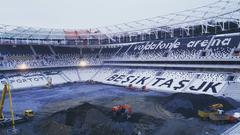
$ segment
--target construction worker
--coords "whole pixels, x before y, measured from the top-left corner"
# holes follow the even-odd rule
[[[224,110],[220,109],[216,110],[219,112],[217,113],[221,115],[224,114]]]

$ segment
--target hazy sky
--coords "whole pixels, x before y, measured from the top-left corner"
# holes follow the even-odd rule
[[[167,13],[170,13],[196,7],[208,4],[213,1],[205,0],[0,0],[0,24],[8,24],[13,25],[41,27],[54,28],[91,28],[127,22],[155,16],[163,15]]]

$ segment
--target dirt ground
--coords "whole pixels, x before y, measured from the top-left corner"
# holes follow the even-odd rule
[[[13,92],[14,100],[14,109],[16,113],[21,113],[24,109],[29,108],[33,109],[35,113],[35,117],[33,121],[21,124],[16,126],[22,135],[136,135],[141,133],[141,135],[217,135],[233,125],[215,125],[211,123],[199,120],[197,117],[197,110],[202,109],[207,106],[216,103],[220,103],[224,104],[225,110],[230,111],[239,108],[238,103],[229,99],[228,100],[211,96],[202,95],[182,94],[164,95],[157,92],[133,92],[123,88],[112,86],[103,85],[75,84],[56,87],[52,89],[35,89]],[[129,104],[133,109],[132,117],[128,120],[119,121],[113,118],[111,114],[111,107],[119,104]],[[0,135],[7,135],[7,129],[0,128]],[[5,110],[8,110],[7,106]]]

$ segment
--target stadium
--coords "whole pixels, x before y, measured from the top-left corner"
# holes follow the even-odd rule
[[[155,17],[109,26],[87,29],[70,29],[40,28],[0,24],[0,90],[2,94],[0,112],[0,135],[7,135],[11,134],[32,135],[167,135],[240,135],[240,81],[240,0],[218,0],[203,6]],[[210,109],[209,116],[201,116],[201,110]],[[19,116],[24,112],[24,116]]]

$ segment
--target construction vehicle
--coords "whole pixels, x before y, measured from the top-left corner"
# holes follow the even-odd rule
[[[216,110],[224,108],[223,107],[223,105],[221,104],[214,104],[209,106],[207,106],[209,107],[203,110],[198,110],[198,116],[203,120],[208,120],[209,119],[209,115],[212,114],[218,114],[218,111]]]
[[[90,80],[85,81],[90,84],[96,84],[97,82],[93,80],[90,79]]]
[[[224,106],[221,104],[212,104],[214,105],[210,105],[207,109],[203,110],[198,110],[198,116],[203,120],[208,120],[214,123],[219,124],[231,123],[235,123],[239,120],[233,116],[225,114],[223,110],[222,110]]]
[[[34,114],[32,110],[30,109],[24,111],[24,116],[28,118],[33,118],[34,116]]]
[[[23,114],[21,115],[15,115],[13,109],[12,96],[10,86],[9,84],[5,84],[3,89],[2,94],[0,108],[0,127],[5,127],[12,126],[12,130],[14,134],[15,134],[17,130],[16,131],[15,125],[16,123],[20,123],[25,122],[32,119],[34,116],[34,114],[32,110],[31,109],[25,110]],[[4,113],[3,112],[5,101],[5,99],[8,92],[9,97],[10,107],[11,117],[5,117]]]
[[[223,104],[217,103],[219,104],[214,104],[209,106],[209,108],[213,110],[222,109],[224,107]]]
[[[53,86],[52,82],[52,78],[48,77],[47,80],[46,88],[47,86],[47,88],[51,88]]]
[[[216,124],[220,124],[231,123],[237,123],[238,121],[238,119],[230,115],[224,114],[210,114],[209,117],[210,120]]]
[[[114,106],[112,107],[112,111],[113,117],[117,118],[129,120],[127,119],[131,118],[132,110],[131,106],[126,104],[122,105],[120,105]]]

